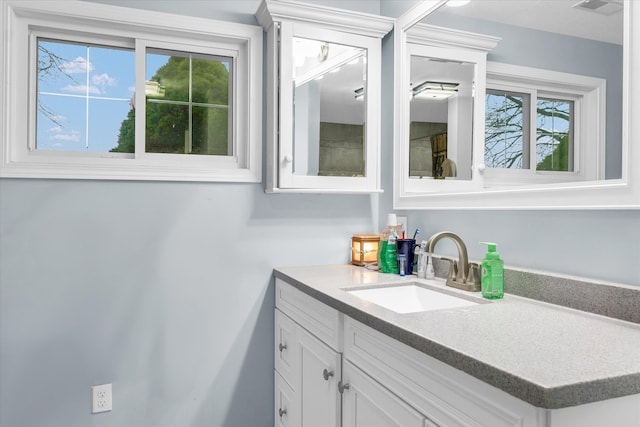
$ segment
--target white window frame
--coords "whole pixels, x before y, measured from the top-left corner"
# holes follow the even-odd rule
[[[2,149],[0,153],[0,177],[33,178],[193,181],[242,182],[262,182],[262,27],[77,1],[2,1],[0,16],[3,30],[0,34],[2,50],[0,73],[2,101],[0,113],[2,120]],[[228,156],[144,153],[144,115],[144,91],[136,90],[136,153],[96,153],[35,150],[36,92],[37,36],[48,37],[54,35],[62,41],[69,40],[93,43],[104,39],[106,46],[128,46],[136,50],[136,87],[144,87],[144,73],[145,47],[171,48],[187,52],[218,54],[233,58],[235,74],[230,105],[234,155]]]
[[[549,183],[575,181],[590,181],[604,179],[605,173],[606,127],[606,79],[488,61],[487,66],[487,90],[496,89],[529,94],[531,105],[529,117],[530,123],[530,147],[531,163],[529,169],[485,168],[485,187]],[[535,169],[536,151],[536,130],[537,112],[536,103],[538,98],[550,98],[574,101],[573,142],[573,171],[558,172],[554,171],[539,171]]]

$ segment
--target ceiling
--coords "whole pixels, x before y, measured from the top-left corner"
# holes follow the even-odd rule
[[[602,41],[611,43],[622,44],[623,33],[622,16],[622,0],[472,0],[469,4],[459,7],[443,7],[439,12],[464,16],[569,35]],[[573,6],[585,2],[587,7],[578,8]],[[588,9],[599,5],[603,6],[592,10]]]

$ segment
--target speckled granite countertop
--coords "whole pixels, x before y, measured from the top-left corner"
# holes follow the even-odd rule
[[[584,404],[622,396],[640,393],[640,325],[508,294],[501,300],[489,301],[482,299],[479,293],[464,292],[444,286],[444,280],[428,281],[418,279],[414,276],[401,277],[397,275],[383,274],[350,265],[287,267],[274,269],[274,275],[322,302],[357,320],[406,344],[538,407],[554,409]],[[480,304],[461,308],[403,314],[399,314],[363,300],[348,293],[345,289],[383,285],[403,281],[419,281],[427,286],[477,300]]]

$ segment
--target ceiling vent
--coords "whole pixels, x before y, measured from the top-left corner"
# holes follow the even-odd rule
[[[609,16],[622,11],[623,7],[622,3],[617,1],[607,0],[584,0],[572,6],[574,8],[591,12],[597,13],[603,15]]]

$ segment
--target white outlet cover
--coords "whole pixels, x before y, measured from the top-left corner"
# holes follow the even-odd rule
[[[92,413],[99,413],[113,410],[112,409],[112,384],[104,384],[102,385],[92,386]]]

